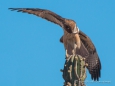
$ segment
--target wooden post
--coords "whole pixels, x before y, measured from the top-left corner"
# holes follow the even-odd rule
[[[84,81],[86,78],[86,71],[85,62],[85,58],[84,58],[79,55],[73,56],[72,55],[68,57],[71,59],[66,60],[64,65],[64,69],[60,71],[64,72],[63,73],[63,76],[62,74],[64,81],[65,79],[64,86],[85,86]]]

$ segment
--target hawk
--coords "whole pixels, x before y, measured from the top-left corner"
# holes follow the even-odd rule
[[[8,8],[12,11],[17,10],[17,12],[21,12],[31,14],[33,14],[37,16],[42,18],[59,25],[61,26],[64,32],[64,34],[60,39],[60,43],[61,41],[64,45],[66,52],[66,57],[68,57],[68,55],[80,55],[85,58],[85,62],[88,64],[87,68],[89,71],[89,72],[91,75],[92,80],[96,81],[96,80],[98,81],[101,75],[101,63],[97,53],[96,49],[94,45],[88,36],[80,30],[79,29],[77,26],[75,21],[73,20],[64,18],[51,11],[45,9],[33,8]]]

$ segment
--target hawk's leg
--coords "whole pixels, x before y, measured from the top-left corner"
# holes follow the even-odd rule
[[[73,47],[72,53],[74,57],[76,54],[76,50],[77,46],[74,42]]]
[[[66,58],[70,57],[69,56],[67,52],[67,48],[66,50]]]
[[[72,56],[67,53],[67,48],[66,51],[66,59],[68,62],[71,57]]]

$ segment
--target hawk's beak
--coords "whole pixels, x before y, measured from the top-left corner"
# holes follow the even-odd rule
[[[79,28],[75,26],[72,32],[73,33],[79,33]]]

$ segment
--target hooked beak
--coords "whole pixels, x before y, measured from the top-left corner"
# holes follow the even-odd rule
[[[76,24],[72,32],[73,33],[77,33],[75,34],[79,33],[79,29],[80,28],[76,27]]]

